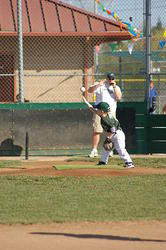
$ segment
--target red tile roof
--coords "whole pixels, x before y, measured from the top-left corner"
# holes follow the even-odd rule
[[[102,36],[111,40],[127,40],[131,39],[131,36],[124,26],[120,31],[120,26],[118,22],[100,16],[84,10],[62,2],[57,0],[22,0],[23,24],[23,35],[34,36],[44,35],[57,36],[87,36],[100,37]],[[5,35],[17,35],[17,0],[0,0],[0,36]]]

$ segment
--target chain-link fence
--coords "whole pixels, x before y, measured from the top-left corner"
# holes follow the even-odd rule
[[[38,0],[34,1],[22,0],[23,26],[23,56],[24,78],[23,88],[24,92],[24,100],[31,102],[81,102],[80,86],[87,87],[95,81],[102,79],[108,71],[115,72],[117,83],[122,88],[123,97],[122,101],[144,101],[146,89],[146,42],[145,35],[146,25],[145,21],[146,17],[145,4],[146,0],[121,0],[117,1],[95,0],[62,0],[61,2],[54,0]],[[0,0],[1,5],[0,18],[0,102],[18,102],[19,87],[18,68],[17,20],[16,17],[16,1],[10,0]],[[164,35],[166,24],[165,18],[166,2],[151,0],[151,70],[152,76],[157,92],[157,112],[162,114],[162,109],[166,101],[166,52],[164,46],[164,42],[166,38]],[[117,39],[116,35],[119,31],[118,27],[112,35],[115,35],[114,39],[107,36],[110,23],[105,20],[116,21],[108,10],[117,15],[119,19],[130,24],[138,30],[143,31],[144,35],[142,39],[136,39],[132,42],[126,38],[122,37]],[[85,19],[89,30],[86,30]],[[92,100],[91,94],[87,97]],[[90,11],[92,15],[87,15]]]
[[[166,39],[166,33],[165,35],[166,27],[166,21],[164,15],[166,8],[166,2],[164,1],[158,1],[152,0],[152,5],[151,12],[152,16],[151,35],[151,49],[152,53],[151,60],[151,68],[152,78],[155,85],[155,87],[157,91],[157,102],[156,104],[157,108],[157,112],[161,114],[163,113],[163,108],[166,103],[166,51],[166,47],[164,47],[164,42]]]

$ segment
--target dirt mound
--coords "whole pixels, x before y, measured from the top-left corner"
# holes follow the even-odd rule
[[[65,165],[87,165],[87,162],[77,162],[57,161],[58,162],[52,161],[31,161],[29,162],[24,162],[23,166],[20,168],[21,167],[15,168],[5,168],[0,169],[0,175],[19,175],[40,176],[93,176],[97,177],[108,176],[123,176],[136,175],[157,174],[166,174],[166,169],[150,168],[137,167],[133,169],[124,169],[126,168],[118,169],[113,169],[105,167],[103,169],[102,165],[100,168],[92,169],[75,169],[57,170],[56,166]],[[88,164],[95,165],[95,163],[94,162],[90,163],[88,161]]]

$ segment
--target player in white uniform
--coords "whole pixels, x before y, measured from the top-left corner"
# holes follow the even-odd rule
[[[107,75],[107,79],[101,80],[100,82],[96,82],[88,88],[88,92],[90,93],[94,93],[95,97],[96,95],[95,105],[97,105],[101,102],[106,102],[111,106],[111,110],[109,113],[110,116],[112,116],[116,117],[117,101],[119,101],[121,99],[122,95],[120,88],[116,84],[115,79],[115,75],[112,73],[108,73]],[[100,118],[98,115],[94,114],[93,119],[93,127],[92,146],[92,150],[90,154],[89,153],[89,157],[94,157],[98,156],[98,152],[97,149],[99,142],[100,138],[100,134],[103,132],[103,128],[101,127]]]
[[[85,98],[83,95],[83,100],[91,110],[99,116],[101,117],[101,125],[104,130],[107,134],[107,139],[113,142],[114,147],[124,162],[126,168],[134,168],[134,166],[129,154],[128,153],[125,146],[125,135],[120,126],[120,124],[118,120],[112,116],[111,118],[108,114],[110,107],[107,102],[100,102],[97,106],[93,107]],[[108,163],[109,155],[109,151],[105,150],[104,146],[103,148],[100,161],[99,161],[98,165],[105,165]]]

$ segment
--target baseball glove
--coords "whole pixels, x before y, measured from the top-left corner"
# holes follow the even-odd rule
[[[111,139],[107,137],[103,143],[103,146],[106,151],[112,151],[114,146],[114,145],[111,140]]]

